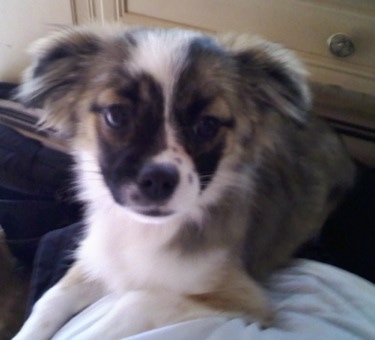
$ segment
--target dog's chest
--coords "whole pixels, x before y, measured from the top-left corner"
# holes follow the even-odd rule
[[[168,244],[178,229],[172,225],[158,225],[139,223],[135,221],[124,220],[120,221],[110,216],[106,216],[105,220],[96,218],[92,220],[89,231],[78,252],[78,258],[90,275],[103,282],[108,289],[116,291],[146,289],[169,289],[181,293],[201,293],[211,288],[216,282],[222,267],[226,261],[226,252],[219,250],[183,256],[177,251],[168,248]]]

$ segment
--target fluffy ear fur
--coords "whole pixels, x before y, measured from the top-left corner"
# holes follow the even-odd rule
[[[74,135],[75,107],[76,101],[80,96],[81,89],[87,82],[90,76],[88,71],[99,51],[104,48],[104,40],[91,29],[66,29],[37,42],[32,48],[33,64],[26,70],[23,82],[16,97],[27,106],[43,108],[45,113],[41,118],[40,122],[45,127],[53,127],[66,135]],[[257,106],[260,111],[276,110],[302,123],[308,118],[305,114],[310,107],[310,96],[305,77],[307,73],[292,53],[284,49],[280,45],[253,38],[245,35],[217,37],[221,45],[231,53],[236,62],[241,79],[243,91]]]
[[[306,112],[310,109],[311,103],[310,91],[307,84],[306,77],[307,73],[302,65],[293,54],[278,44],[265,41],[259,38],[254,38],[247,35],[227,35],[218,37],[219,42],[231,52],[237,63],[239,72],[244,89],[255,102],[258,108],[262,112],[266,112],[270,109],[275,110],[296,120],[302,124],[307,118]]]
[[[33,58],[33,62],[29,68],[25,71],[24,80],[19,89],[16,98],[27,106],[39,108],[43,108],[45,113],[41,118],[40,123],[45,127],[52,127],[67,135],[72,135],[74,127],[73,125],[74,119],[74,104],[79,95],[81,84],[85,84],[88,76],[87,71],[92,60],[100,49],[100,39],[96,34],[83,30],[69,29],[55,33],[38,41],[32,46],[31,53]]]

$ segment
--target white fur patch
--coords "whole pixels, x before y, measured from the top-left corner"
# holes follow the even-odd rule
[[[174,250],[169,250],[166,246],[180,228],[181,220],[172,218],[162,224],[141,222],[133,218],[122,209],[114,206],[108,212],[102,211],[95,213],[89,218],[90,224],[90,229],[78,252],[78,261],[84,265],[90,276],[103,282],[110,291],[122,292],[126,290],[149,289],[169,289],[175,292],[189,294],[206,292],[214,285],[217,278],[215,274],[220,273],[221,266],[225,263],[226,253],[222,251],[213,251],[207,254],[204,260],[192,257],[183,257]]]
[[[168,104],[171,97],[171,93],[177,77],[184,65],[190,42],[193,38],[201,36],[199,32],[185,31],[176,29],[169,31],[154,31],[144,32],[137,36],[137,45],[132,52],[130,60],[126,62],[126,68],[137,74],[141,72],[145,72],[154,77],[154,79],[160,83],[164,91],[164,95],[167,102],[166,108],[170,108]]]

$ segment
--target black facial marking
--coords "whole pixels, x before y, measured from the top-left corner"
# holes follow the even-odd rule
[[[162,90],[160,85],[149,75],[141,75],[127,82],[127,86],[121,88],[116,91],[128,104],[126,121],[120,129],[110,127],[103,116],[106,112],[106,108],[94,103],[92,106],[93,112],[99,112],[100,120],[99,137],[99,143],[101,151],[100,164],[105,179],[115,199],[120,203],[125,203],[121,193],[121,185],[127,182],[136,182],[140,172],[149,158],[166,148],[163,111],[164,111],[164,103]],[[131,127],[127,129],[127,124]]]
[[[140,85],[138,80],[131,80],[126,86],[122,88],[117,90],[116,92],[119,96],[129,100],[135,105],[139,104],[140,98]]]
[[[210,182],[215,173],[225,148],[225,134],[222,130],[231,128],[235,125],[232,119],[226,119],[215,116],[215,112],[210,112],[218,99],[223,100],[225,91],[222,80],[227,81],[224,75],[230,64],[228,56],[211,38],[197,38],[190,43],[186,64],[179,77],[175,91],[172,122],[178,131],[179,140],[192,159],[199,177],[201,190],[205,189]]]
[[[206,188],[211,181],[213,176],[215,173],[223,153],[224,145],[220,144],[214,148],[204,153],[193,156],[194,164],[195,162],[196,169],[199,174],[200,180],[200,187],[202,191]]]
[[[189,113],[188,120],[187,122],[192,122],[196,121],[200,114],[212,103],[214,99],[212,98],[206,98],[201,96],[200,93],[197,92],[192,94],[191,102],[189,104],[186,108],[186,109]]]
[[[217,134],[222,124],[221,124],[220,120],[219,120],[214,117],[207,116],[203,116],[198,119],[194,126],[194,131],[196,138],[203,142],[203,141],[207,141],[214,138]]]
[[[143,160],[138,153],[140,150],[135,147],[128,147],[123,150],[115,150],[112,145],[103,138],[99,138],[99,143],[101,151],[100,164],[101,169],[104,179],[112,194],[116,202],[120,204],[127,204],[120,190],[120,185],[125,182],[136,178],[139,170],[142,166]]]

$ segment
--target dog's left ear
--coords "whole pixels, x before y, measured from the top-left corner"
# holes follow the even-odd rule
[[[227,35],[218,37],[219,42],[227,49],[234,59],[238,68],[241,84],[241,88],[244,88],[247,96],[253,100],[260,111],[266,112],[268,110],[276,111],[293,119],[301,123],[305,121],[311,105],[311,98],[309,89],[306,78],[307,74],[302,64],[291,52],[280,45],[245,35]]]
[[[19,87],[16,98],[24,104],[29,107],[39,108],[43,109],[44,114],[39,121],[45,127],[52,127],[68,136],[74,134],[73,128],[75,119],[74,106],[80,91],[80,86],[88,81],[88,70],[93,59],[100,49],[100,41],[99,36],[83,29],[64,29],[38,41],[32,46],[31,52],[33,59],[31,66],[25,71],[23,82]]]

